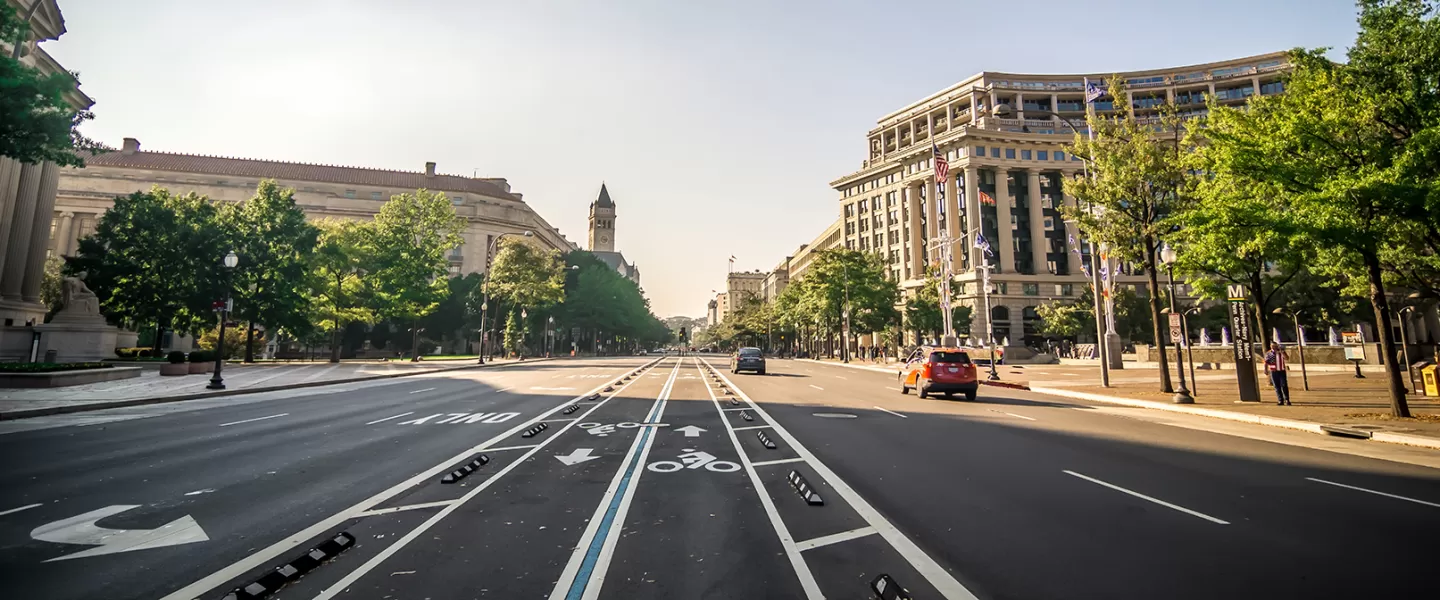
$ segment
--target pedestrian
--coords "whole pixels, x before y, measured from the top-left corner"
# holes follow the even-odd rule
[[[1288,379],[1287,358],[1284,350],[1280,343],[1274,341],[1271,345],[1271,350],[1265,355],[1264,362],[1277,396],[1279,405],[1293,405],[1291,401],[1288,386]]]

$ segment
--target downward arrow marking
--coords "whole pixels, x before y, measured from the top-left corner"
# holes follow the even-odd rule
[[[566,465],[571,466],[591,460],[600,458],[600,456],[595,456],[591,455],[592,449],[588,448],[580,448],[573,451],[568,455],[553,455],[560,461]]]

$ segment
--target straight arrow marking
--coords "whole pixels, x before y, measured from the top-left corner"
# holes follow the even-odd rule
[[[708,431],[705,429],[692,425],[676,428],[676,431],[685,433],[685,437],[698,437],[701,432]]]

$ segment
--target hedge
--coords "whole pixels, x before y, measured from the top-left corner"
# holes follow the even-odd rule
[[[43,373],[102,368],[110,368],[114,365],[98,362],[82,362],[80,363],[0,363],[0,372],[25,373]]]

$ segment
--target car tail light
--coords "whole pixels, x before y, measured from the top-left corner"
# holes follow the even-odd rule
[[[921,376],[926,379],[932,379],[932,366],[929,362],[922,364],[921,371]]]

